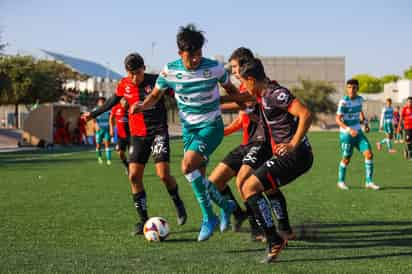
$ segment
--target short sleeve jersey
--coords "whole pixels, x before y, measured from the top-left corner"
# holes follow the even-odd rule
[[[385,123],[392,123],[394,116],[394,111],[392,107],[385,107],[387,106],[383,107],[381,114],[381,120]]]
[[[339,102],[337,112],[338,115],[342,115],[344,124],[353,129],[357,130],[361,130],[360,118],[360,114],[362,111],[362,107],[364,99],[360,96],[356,96],[355,98],[351,99],[350,100],[349,96],[344,96]],[[341,127],[340,130],[343,133],[347,133],[345,129]]]
[[[402,114],[404,124],[404,128],[408,130],[412,130],[412,107],[411,107],[406,106],[402,108],[401,116]]]
[[[173,89],[175,93],[175,97],[179,111],[179,116],[183,127],[188,129],[193,128],[202,128],[215,121],[221,119],[220,98],[218,83],[224,84],[228,83],[229,79],[228,73],[224,68],[222,64],[214,60],[202,58],[199,67],[194,70],[187,70],[184,65],[181,59],[175,61],[167,64],[159,76],[155,86],[161,90],[165,90],[169,88]]]
[[[112,108],[111,112],[115,119],[117,128],[118,136],[121,138],[127,138],[129,134],[128,114],[128,111],[120,104],[118,104]]]
[[[100,129],[109,129],[109,123],[110,111],[109,111],[102,113],[102,114],[95,118],[96,122],[98,125]]]

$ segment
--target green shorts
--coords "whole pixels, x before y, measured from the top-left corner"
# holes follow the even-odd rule
[[[110,141],[110,136],[109,129],[107,128],[100,128],[97,132],[96,130],[95,136],[96,140],[96,144],[98,144],[102,143],[103,139],[105,141]]]
[[[355,148],[361,152],[362,153],[368,150],[371,150],[371,146],[368,140],[362,131],[358,131],[358,135],[355,137],[351,136],[347,133],[340,132],[340,142],[341,146],[342,156],[346,158],[350,158],[351,157],[353,153],[353,149]]]
[[[205,157],[206,163],[209,159],[209,156],[214,152],[221,142],[223,138],[224,134],[224,127],[223,122],[220,118],[204,127],[200,128],[189,129],[183,128],[182,133],[183,133],[183,137],[184,151],[194,151],[200,154]]]
[[[393,123],[391,122],[384,122],[383,125],[383,129],[386,134],[388,134],[393,135],[394,131]]]

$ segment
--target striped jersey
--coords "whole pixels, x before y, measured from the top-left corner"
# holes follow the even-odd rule
[[[385,107],[387,106],[383,107],[381,114],[381,124],[386,123],[392,123],[393,121],[394,115],[394,111],[392,107]]]
[[[228,73],[224,68],[222,64],[216,61],[202,57],[199,67],[194,70],[187,70],[184,65],[181,59],[175,61],[167,64],[157,79],[156,86],[159,90],[165,90],[171,87],[175,92],[175,97],[179,111],[179,116],[183,127],[188,129],[193,128],[202,128],[215,121],[221,119],[220,98],[218,83],[224,84],[228,83],[229,79]]]
[[[362,111],[363,97],[359,96],[354,97],[356,98],[350,99],[349,96],[344,96],[339,102],[337,112],[338,115],[342,115],[343,121],[345,125],[353,129],[357,130],[361,130],[360,119],[360,114]],[[346,130],[345,129],[341,127],[340,130],[342,132],[346,132]]]
[[[102,113],[102,114],[95,118],[97,125],[98,123],[99,128],[103,129],[108,129],[109,127],[109,123],[110,111],[109,111]]]

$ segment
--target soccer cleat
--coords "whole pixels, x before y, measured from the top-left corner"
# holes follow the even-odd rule
[[[222,209],[221,208],[220,219],[220,231],[222,232],[226,231],[229,227],[230,223],[230,219],[231,215],[236,208],[236,205],[234,201],[230,200],[228,200],[228,208],[226,211]]]
[[[112,164],[111,160],[107,160],[106,164],[109,166]]]
[[[366,183],[365,187],[368,189],[377,190],[381,189],[380,188],[379,186],[372,182],[368,182],[370,183]]]
[[[253,229],[251,232],[251,241],[254,242],[260,242],[265,243],[267,241],[266,238],[266,237],[261,229],[260,228],[258,229]]]
[[[143,233],[144,223],[138,222],[135,226],[135,228],[133,232],[132,233],[133,236],[142,235]]]
[[[103,164],[103,159],[100,157],[98,157],[98,162],[99,164]]]
[[[275,262],[281,251],[285,248],[286,244],[286,241],[282,239],[281,240],[280,242],[268,242],[268,253],[266,257],[262,260],[262,263],[271,263]]]
[[[376,146],[378,151],[381,151],[382,149],[382,144],[380,142],[376,142]]]
[[[349,187],[344,183],[346,182],[338,182],[337,185],[337,187],[343,190],[349,190]]]
[[[232,224],[232,231],[235,232],[239,232],[242,225],[245,220],[249,218],[248,217],[246,213],[244,212],[243,211],[241,215],[234,218],[234,224]]]
[[[177,217],[177,221],[178,225],[183,225],[185,224],[187,219],[187,215],[183,201],[179,201],[181,202],[177,204],[179,205],[176,205]]]
[[[210,219],[206,220],[203,221],[202,224],[200,232],[198,237],[198,241],[203,241],[207,240],[211,237],[219,222],[218,218],[216,216],[212,216]]]
[[[297,236],[295,232],[291,230],[287,231],[283,231],[281,230],[277,233],[279,233],[279,235],[283,240],[288,241],[292,241],[297,239]]]

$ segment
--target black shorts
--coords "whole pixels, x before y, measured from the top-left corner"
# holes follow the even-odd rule
[[[222,162],[228,166],[234,171],[238,173],[242,165],[249,165],[252,169],[256,169],[259,167],[265,162],[272,157],[272,150],[269,143],[265,143],[259,142],[256,142],[245,145],[241,145],[237,147],[233,150],[226,156]]]
[[[412,141],[412,129],[404,129],[405,135],[405,142],[407,143],[411,143]]]
[[[308,142],[302,142],[298,148],[294,152],[287,154],[283,156],[276,156],[271,159],[267,161],[259,168],[255,171],[255,175],[260,181],[263,185],[266,190],[274,189],[287,184],[293,181],[300,176],[306,172],[310,169],[313,163],[313,156],[311,148]]]
[[[155,163],[162,162],[169,162],[170,158],[170,150],[169,137],[168,133],[145,137],[131,136],[131,140],[129,150],[129,162],[133,163],[146,164],[151,154]]]
[[[129,147],[130,137],[123,138],[119,137],[118,136],[118,140],[116,146],[116,151],[127,151],[125,150]]]

